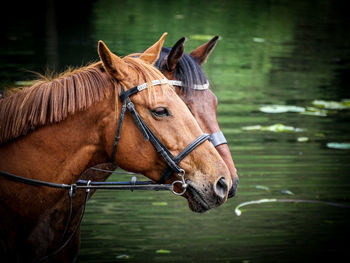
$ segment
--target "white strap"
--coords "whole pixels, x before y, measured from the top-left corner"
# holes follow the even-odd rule
[[[183,86],[182,83],[182,81],[176,80],[168,80],[165,78],[164,77],[161,81],[159,80],[153,80],[152,83],[153,87],[155,85],[167,84],[168,83],[175,86]],[[191,89],[196,90],[204,90],[209,89],[209,82],[208,82],[204,84],[196,84],[191,87]],[[137,87],[138,90],[141,91],[149,87],[147,83],[144,83],[138,86]]]
[[[209,89],[209,82],[206,83],[201,85],[193,85],[195,86],[191,89],[198,90],[204,90]]]
[[[168,80],[165,78],[161,79],[163,80],[153,80],[152,83],[153,86],[157,85],[166,84],[168,83]],[[148,84],[146,83],[144,83],[137,86],[138,91],[141,91],[147,88],[148,88]]]
[[[182,86],[182,81],[176,80],[168,80],[169,84],[170,84],[174,86]]]
[[[191,89],[198,90],[204,90],[209,89],[209,82],[208,82],[204,84],[196,84],[192,87],[191,88]],[[171,85],[178,86],[183,86],[182,81],[176,80],[168,80],[168,81]]]

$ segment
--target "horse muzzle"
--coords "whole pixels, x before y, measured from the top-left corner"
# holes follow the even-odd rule
[[[214,184],[207,184],[199,186],[195,183],[190,180],[186,180],[187,190],[185,196],[188,201],[190,209],[195,212],[202,213],[208,210],[219,206],[224,203],[227,199],[228,193],[229,191],[228,186],[224,177],[220,177]]]

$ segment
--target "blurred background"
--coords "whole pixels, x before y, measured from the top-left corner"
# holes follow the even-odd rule
[[[321,259],[333,262],[340,259],[349,260],[350,209],[330,206],[322,203],[285,203],[275,202],[256,204],[242,207],[240,217],[235,214],[235,207],[246,201],[266,199],[301,199],[350,204],[350,146],[350,43],[349,16],[346,1],[336,0],[307,1],[303,0],[219,1],[179,0],[175,1],[105,0],[85,1],[50,0],[46,1],[7,2],[8,6],[1,9],[0,89],[23,85],[34,78],[32,71],[44,73],[48,70],[62,71],[70,65],[78,67],[97,60],[97,40],[103,40],[118,56],[144,50],[160,38],[163,32],[169,32],[164,46],[171,46],[181,37],[186,36],[185,51],[189,53],[218,34],[220,39],[204,67],[214,92],[219,99],[218,120],[226,137],[240,177],[237,196],[218,208],[202,214],[195,214],[188,209],[186,200],[165,192],[130,192],[100,191],[89,201],[82,227],[82,241],[78,262],[297,262],[314,262]],[[112,176],[110,180],[128,180],[129,176]]]

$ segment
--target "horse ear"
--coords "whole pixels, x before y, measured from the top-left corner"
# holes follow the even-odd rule
[[[185,37],[179,39],[174,46],[173,46],[166,59],[166,66],[168,71],[170,72],[174,71],[179,60],[180,60],[184,53],[184,47]]]
[[[98,52],[99,56],[102,61],[104,67],[109,74],[114,78],[121,80],[125,79],[128,73],[128,65],[119,57],[111,52],[108,48],[103,41],[100,40],[98,43]]]
[[[164,33],[160,39],[154,44],[145,51],[143,52],[145,53],[141,54],[139,58],[148,63],[152,65],[157,61],[162,47],[166,36],[167,36],[167,33]]]
[[[197,59],[198,63],[201,65],[205,62],[207,58],[215,46],[219,38],[219,37],[217,34],[216,36],[206,43],[197,48],[190,53],[191,56]]]

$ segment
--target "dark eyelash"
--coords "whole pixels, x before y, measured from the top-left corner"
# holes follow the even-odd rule
[[[162,107],[158,107],[158,108],[151,110],[151,112],[154,116],[159,117],[170,116],[170,114],[168,110],[166,109],[168,108]]]

